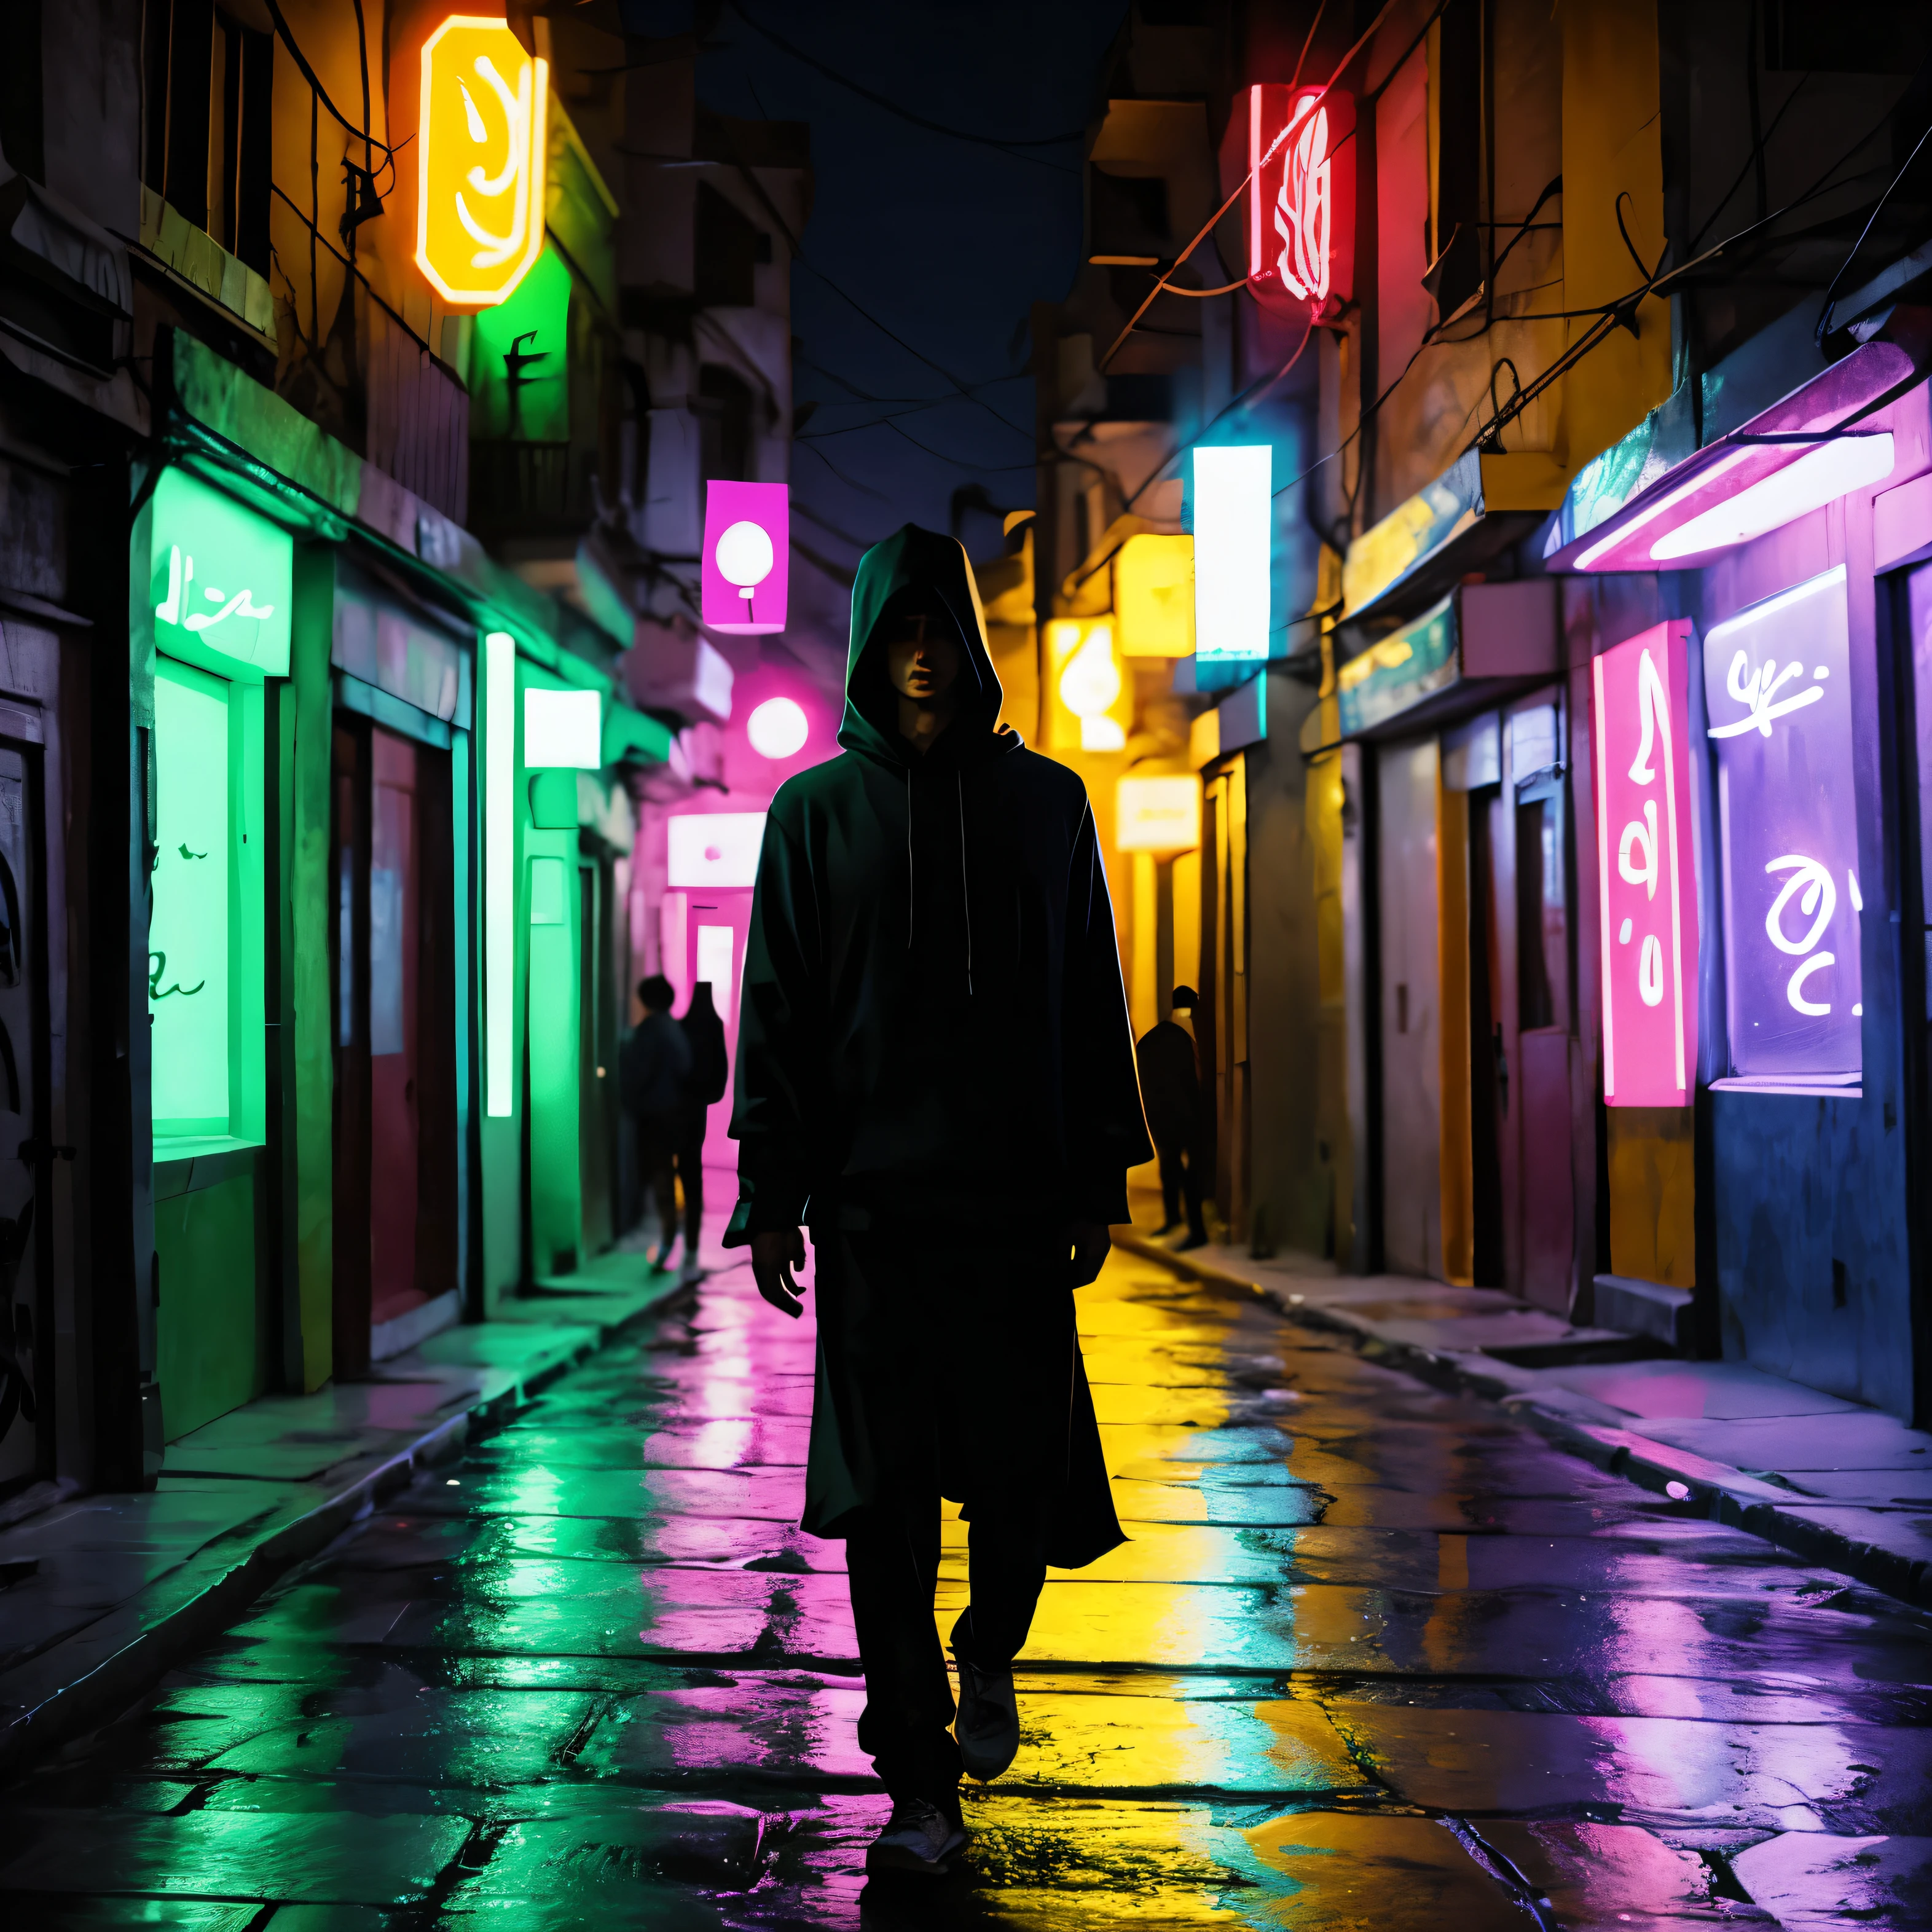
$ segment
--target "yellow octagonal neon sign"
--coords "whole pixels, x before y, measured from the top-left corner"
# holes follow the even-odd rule
[[[548,62],[528,54],[502,20],[458,15],[446,19],[424,43],[422,56],[417,262],[428,280],[449,302],[470,307],[494,307],[509,295],[537,259],[544,242]]]

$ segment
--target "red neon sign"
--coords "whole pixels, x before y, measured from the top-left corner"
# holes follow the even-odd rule
[[[1603,979],[1604,1100],[1609,1106],[1683,1106],[1694,1097],[1697,1045],[1696,995],[1699,933],[1691,814],[1687,671],[1689,620],[1663,623],[1613,647],[1594,660],[1594,735]]]
[[[1279,313],[1320,320],[1339,312],[1352,295],[1354,212],[1354,100],[1338,91],[1258,83],[1250,88],[1248,283],[1258,302]]]

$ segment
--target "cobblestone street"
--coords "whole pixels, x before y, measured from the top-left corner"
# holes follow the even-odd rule
[[[885,1809],[851,1736],[860,1700],[838,1545],[795,1532],[811,1390],[811,1330],[764,1309],[742,1268],[712,1276],[691,1302],[609,1349],[350,1534],[218,1644],[183,1662],[155,1699],[10,1792],[0,1880],[22,1926],[324,1928],[929,1925],[1568,1928],[1744,1922],[1922,1926],[1932,1913],[1924,1618],[1562,1456],[1490,1408],[1426,1390],[1321,1340],[1120,1252],[1082,1301],[1086,1347],[1127,1545],[1086,1572],[1052,1579],[1021,1670],[1024,1742],[1012,1774],[968,1800],[969,1869],[950,1880],[865,1883],[862,1852]],[[963,1526],[951,1530],[939,1615],[950,1625],[963,1591]]]

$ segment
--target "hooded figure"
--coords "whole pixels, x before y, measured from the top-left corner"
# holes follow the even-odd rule
[[[1080,778],[997,724],[1001,698],[968,562],[957,542],[909,525],[865,554],[855,580],[841,757],[799,774],[780,788],[768,815],[745,960],[732,1132],[740,1143],[740,1195],[726,1245],[810,1226],[817,1262],[818,1369],[803,1528],[844,1538],[869,1697],[860,1736],[896,1800],[920,1799],[956,1821],[960,1754],[945,1730],[953,1705],[932,1618],[940,1494],[959,1502],[971,1527],[973,1603],[952,1633],[962,1670],[959,1743],[970,1770],[1012,1755],[970,1748],[975,1691],[1005,1672],[1024,1640],[1045,1565],[1083,1567],[1120,1541],[1076,1334],[1071,1288],[1098,1269],[1107,1223],[1126,1220],[1126,1169],[1149,1157],[1113,924],[1094,819]],[[912,698],[893,683],[892,650],[908,628],[943,637],[956,670],[945,722],[922,742],[902,734]],[[1076,1228],[1102,1242],[1083,1275],[1069,1256]]]

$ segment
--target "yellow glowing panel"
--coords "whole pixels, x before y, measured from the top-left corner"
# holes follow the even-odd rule
[[[1177,658],[1192,656],[1195,651],[1193,539],[1192,536],[1142,532],[1128,538],[1116,558],[1114,567],[1116,618],[1121,648],[1125,656]]]
[[[1119,850],[1173,853],[1195,850],[1200,842],[1201,788],[1198,778],[1190,775],[1124,777],[1117,782],[1115,846]]]
[[[536,260],[544,242],[548,63],[527,53],[502,20],[458,15],[446,19],[424,43],[422,56],[417,262],[427,278],[448,302],[468,306],[493,307],[511,293]]]
[[[1046,626],[1049,685],[1053,699],[1048,721],[1049,745],[1055,748],[1078,748],[1092,752],[1122,750],[1132,721],[1134,694],[1132,682],[1124,674],[1111,617],[1096,620],[1056,620]]]

